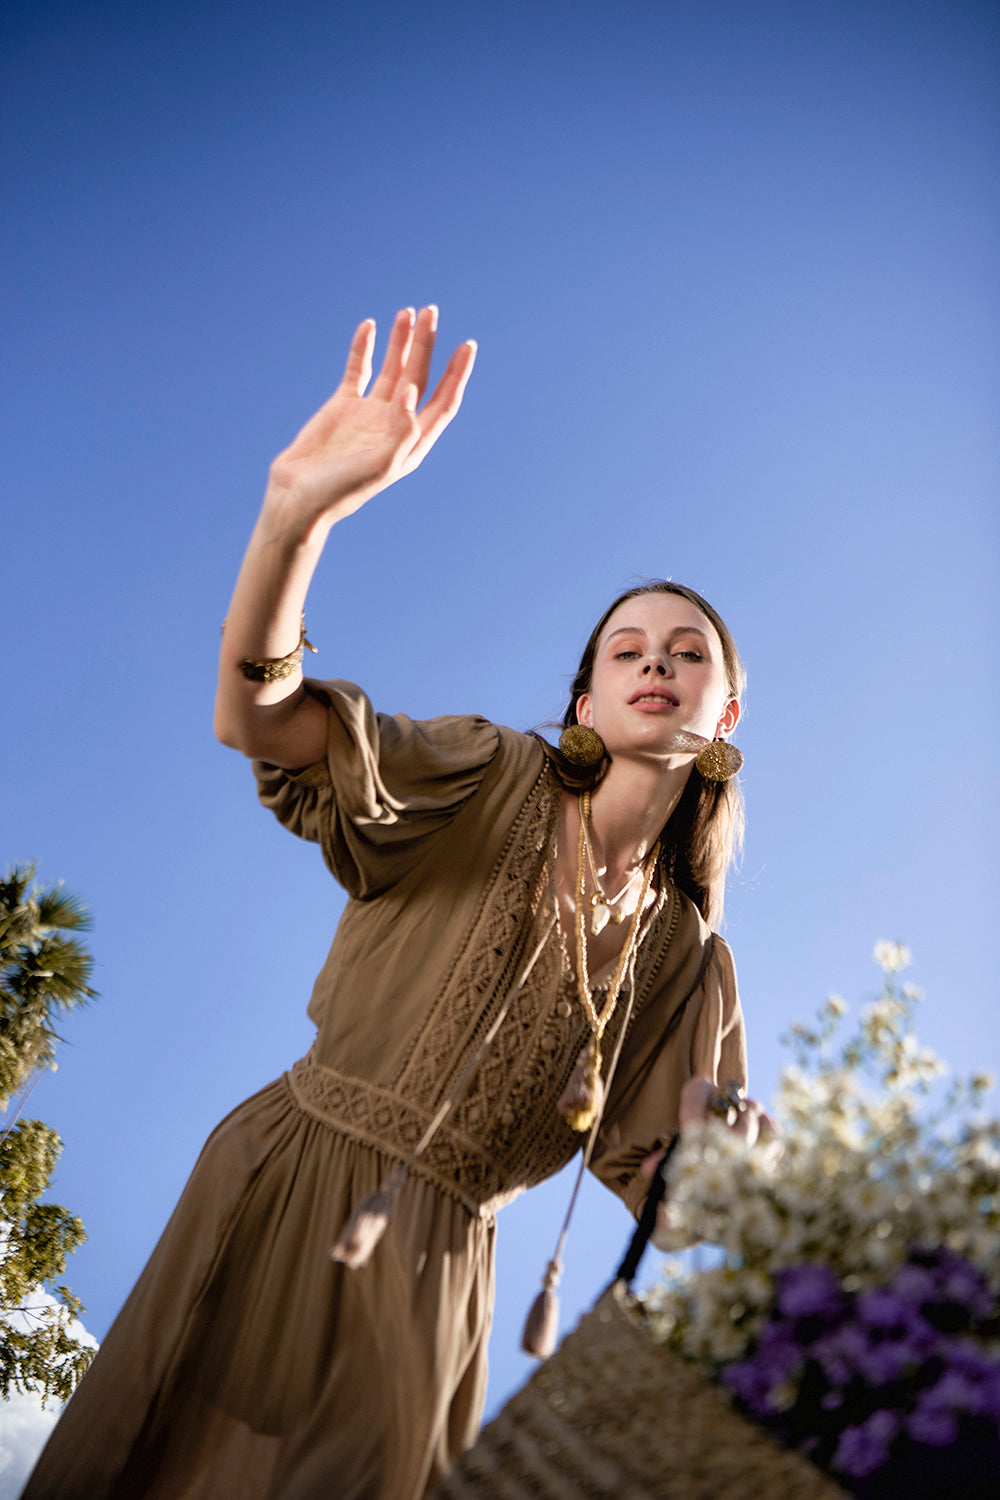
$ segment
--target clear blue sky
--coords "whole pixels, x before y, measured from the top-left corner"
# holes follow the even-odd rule
[[[337,530],[308,605],[317,674],[358,679],[380,707],[417,716],[472,710],[523,728],[556,716],[593,617],[638,574],[670,575],[703,590],[729,621],[750,667],[750,697],[740,730],[750,834],[725,928],[739,964],[757,1093],[773,1088],[781,1033],[833,989],[858,1002],[878,985],[869,950],[879,936],[909,941],[926,998],[921,1033],[962,1068],[999,1060],[993,960],[997,905],[997,472],[1000,27],[995,6],[964,0],[638,0],[507,3],[34,3],[7,5],[0,72],[3,151],[2,600],[7,639],[1,861],[36,859],[45,881],[62,878],[91,905],[100,1002],[64,1028],[69,1045],[31,1103],[66,1139],[55,1196],[84,1218],[90,1237],[67,1273],[99,1337],[143,1264],[211,1126],[309,1046],[305,1005],[342,903],[318,857],[257,808],[247,767],[213,741],[210,720],[217,632],[272,457],[336,382],[354,324],[407,303],[440,302],[442,344],[477,337],[481,356],[460,418],[419,473]],[[519,1327],[553,1246],[569,1185],[563,1179],[503,1212],[491,1404],[524,1377]],[[624,1210],[592,1183],[567,1253],[566,1326],[609,1278],[629,1230]]]

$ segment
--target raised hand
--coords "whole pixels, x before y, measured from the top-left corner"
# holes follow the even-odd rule
[[[453,354],[435,390],[422,407],[436,338],[437,308],[429,305],[418,312],[405,308],[395,318],[380,371],[370,389],[376,329],[373,320],[365,320],[354,334],[343,377],[336,391],[272,464],[267,492],[237,580],[222,641],[215,721],[216,734],[225,744],[291,769],[321,760],[326,748],[326,711],[303,691],[300,668],[272,681],[247,680],[240,667],[242,660],[277,660],[289,655],[297,644],[307,589],[331,526],[399,478],[417,468],[459,408],[476,355],[475,342],[463,343]]]
[[[289,503],[304,522],[335,521],[353,512],[392,482],[416,469],[458,411],[475,358],[476,344],[471,340],[457,347],[431,397],[420,407],[426,389],[436,337],[438,309],[429,305],[415,315],[413,309],[404,309],[396,315],[380,371],[369,391],[376,332],[374,320],[363,321],[354,334],[342,380],[334,393],[271,466],[271,497]]]

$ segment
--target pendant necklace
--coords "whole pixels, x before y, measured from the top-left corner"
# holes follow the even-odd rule
[[[587,953],[586,910],[587,906],[586,889],[587,857],[590,847],[587,823],[590,812],[590,790],[583,792],[580,804],[580,832],[578,841],[577,888],[575,907],[576,963],[578,995],[591,1029],[590,1039],[582,1050],[557,1107],[574,1130],[587,1131],[603,1107],[604,1086],[601,1077],[601,1040],[615,1009],[627,969],[638,945],[638,937],[646,900],[660,848],[657,840],[642,869],[642,888],[627,938],[623,945],[615,973],[600,1011],[596,1008],[591,990]],[[607,916],[595,931],[593,915],[590,928],[596,933],[606,926]]]
[[[610,897],[605,894],[598,876],[588,824],[590,809],[590,793],[588,789],[581,800],[581,832],[592,879],[595,889],[589,899],[591,909],[590,928],[593,935],[598,937],[609,922],[613,925],[621,925],[625,919],[625,913],[618,908],[642,870],[640,866],[633,868],[622,888],[616,896]]]

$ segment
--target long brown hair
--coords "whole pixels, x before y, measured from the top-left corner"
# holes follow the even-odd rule
[[[690,897],[710,926],[716,927],[722,919],[726,876],[743,842],[744,810],[741,790],[735,778],[725,782],[709,782],[695,771],[689,778],[680,799],[660,837],[662,866],[680,889]],[[741,703],[746,684],[745,670],[731,634],[718,613],[701,595],[686,586],[666,580],[650,580],[619,595],[598,620],[584,649],[562,721],[564,727],[577,723],[578,699],[590,690],[596,649],[603,631],[613,613],[626,601],[648,594],[665,593],[682,597],[700,611],[714,627],[721,642],[728,694]],[[574,766],[559,750],[542,740],[544,749],[565,787],[577,792],[597,785],[607,771],[608,757],[592,769]]]

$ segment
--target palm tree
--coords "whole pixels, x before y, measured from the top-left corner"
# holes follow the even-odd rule
[[[97,994],[88,984],[94,961],[74,935],[91,925],[84,905],[59,884],[45,891],[34,884],[34,865],[14,865],[0,880],[0,1108],[5,1108],[16,1093],[23,1089],[37,1069],[53,1065],[58,1035],[53,1024],[55,1015],[78,1007]]]
[[[45,1398],[67,1399],[87,1368],[94,1351],[75,1336],[73,1321],[84,1309],[68,1287],[57,1283],[69,1256],[86,1237],[82,1221],[57,1204],[38,1201],[48,1187],[62,1147],[58,1132],[40,1121],[17,1119],[40,1069],[54,1064],[56,1014],[74,1009],[96,995],[89,985],[93,959],[74,935],[90,924],[80,901],[58,885],[45,891],[34,884],[34,865],[11,867],[0,882],[0,1110],[11,1115],[0,1133],[0,1399],[7,1401],[13,1390],[38,1392]],[[9,1110],[16,1095],[18,1108]]]

